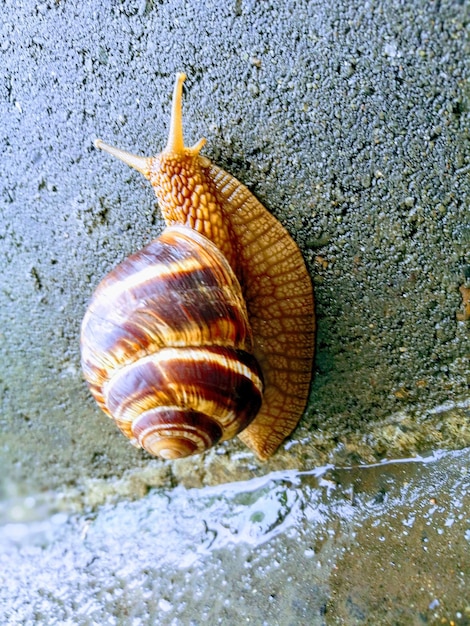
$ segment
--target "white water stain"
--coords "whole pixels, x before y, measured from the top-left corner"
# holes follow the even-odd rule
[[[248,481],[199,489],[176,488],[170,491],[156,491],[139,501],[104,506],[88,516],[58,514],[46,519],[29,522],[10,522],[0,527],[0,623],[17,624],[268,624],[324,624],[347,618],[353,624],[372,617],[376,578],[371,580],[372,561],[397,562],[409,581],[414,552],[438,551],[446,545],[457,545],[459,538],[468,547],[470,475],[466,470],[470,457],[470,450],[450,453],[438,452],[426,458],[389,462],[367,467],[337,469],[330,466],[307,472],[285,471]],[[407,602],[413,613],[447,615],[450,605],[463,615],[466,609],[465,589],[459,581],[468,582],[468,565],[462,569],[453,586],[447,582],[445,599],[432,588],[435,598],[429,598],[409,583]],[[336,588],[337,578],[345,575],[344,567],[351,569],[352,582]],[[367,601],[361,600],[361,588],[370,590]],[[455,564],[463,560],[457,550]],[[439,557],[434,565],[439,571]],[[400,546],[408,546],[402,554]]]

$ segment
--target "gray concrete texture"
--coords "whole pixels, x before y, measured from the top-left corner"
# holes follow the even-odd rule
[[[337,1],[188,3],[183,1],[63,2],[19,2],[5,0],[0,31],[0,134],[2,161],[0,205],[0,247],[2,270],[0,313],[1,480],[3,493],[49,490],[74,493],[94,504],[115,493],[139,495],[154,485],[200,485],[244,478],[283,467],[309,468],[325,462],[373,461],[439,447],[456,448],[470,445],[468,413],[469,352],[468,289],[470,285],[468,3],[456,1]],[[151,187],[136,173],[93,148],[95,136],[140,154],[158,153],[165,145],[174,74],[187,72],[184,101],[185,136],[190,143],[207,136],[205,154],[244,183],[286,227],[301,247],[313,279],[317,306],[318,335],[315,374],[308,410],[291,440],[269,463],[260,465],[238,440],[228,443],[202,457],[163,464],[131,446],[93,404],[79,370],[79,325],[93,288],[115,264],[159,234],[162,225]]]

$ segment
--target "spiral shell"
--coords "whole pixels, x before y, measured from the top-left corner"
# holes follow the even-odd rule
[[[184,74],[178,74],[175,87],[168,145],[158,157],[138,157],[97,140],[96,145],[138,170],[152,183],[167,227],[159,238],[121,263],[103,279],[94,294],[82,324],[81,345],[84,376],[96,401],[133,443],[162,458],[171,459],[195,454],[237,434],[262,459],[268,458],[295,427],[305,407],[309,391],[314,347],[314,313],[311,281],[298,247],[283,227],[241,183],[199,154],[205,139],[188,148],[183,143],[181,102]]]
[[[116,267],[100,284],[91,301],[82,325],[82,365],[92,393],[103,410],[113,416],[122,433],[152,454],[169,459],[201,452],[222,440],[233,437],[250,423],[260,409],[262,398],[262,373],[252,353],[252,338],[247,312],[238,280],[224,257],[214,245],[199,233],[185,227],[168,227],[160,237]]]

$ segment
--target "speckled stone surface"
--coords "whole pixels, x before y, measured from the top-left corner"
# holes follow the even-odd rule
[[[394,2],[226,2],[17,2],[6,0],[0,32],[0,140],[2,160],[0,187],[0,255],[3,273],[0,294],[0,451],[3,494],[57,490],[98,503],[108,496],[141,495],[152,485],[209,484],[244,478],[279,468],[309,468],[325,462],[370,461],[440,447],[456,448],[470,444],[466,403],[469,377],[469,321],[465,319],[462,287],[470,286],[468,6],[463,2],[414,0],[398,7]],[[187,72],[184,103],[185,131],[188,142],[207,136],[205,154],[243,182],[287,228],[301,247],[315,284],[318,324],[316,368],[309,407],[291,442],[269,463],[260,466],[239,442],[228,443],[203,458],[172,464],[158,462],[131,447],[94,405],[80,376],[78,339],[80,321],[93,288],[110,268],[158,234],[162,227],[152,191],[141,177],[93,149],[96,136],[141,154],[157,153],[165,145],[172,85],[176,71]]]

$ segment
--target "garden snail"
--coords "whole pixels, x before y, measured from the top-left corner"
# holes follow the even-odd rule
[[[185,74],[176,77],[168,143],[163,152],[155,157],[138,157],[97,140],[94,144],[141,172],[152,183],[167,227],[159,237],[121,263],[104,278],[95,291],[82,322],[81,341],[83,374],[96,401],[133,443],[162,458],[173,459],[198,453],[237,434],[261,459],[269,458],[295,427],[304,410],[309,391],[314,347],[314,311],[311,281],[299,249],[284,228],[241,183],[199,154],[205,138],[192,147],[184,147],[182,123],[182,90]]]

